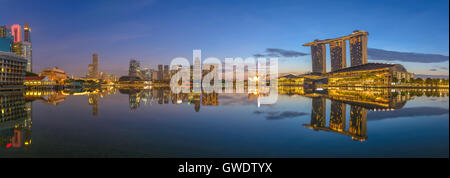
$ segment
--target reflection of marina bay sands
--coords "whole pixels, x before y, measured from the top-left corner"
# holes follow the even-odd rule
[[[413,99],[417,96],[437,97],[448,96],[449,92],[448,89],[437,89],[433,90],[425,89],[419,89],[415,90],[407,89],[399,89],[395,90],[379,88],[374,89],[350,88],[331,88],[327,90],[317,91],[295,87],[279,87],[279,93],[285,95],[299,95],[312,98],[312,106],[311,119],[309,124],[304,124],[304,126],[317,131],[324,131],[337,133],[349,136],[354,140],[361,141],[365,141],[367,138],[367,116],[369,111],[376,112],[387,112],[397,110],[403,108],[407,101]],[[326,99],[330,99],[330,113],[329,120],[327,120],[327,104]]]
[[[308,97],[312,97],[312,107],[311,120],[310,124],[303,124],[307,127],[316,130],[328,131],[351,136],[353,140],[364,141],[367,139],[367,116],[368,110],[392,111],[391,110],[401,109],[411,97],[396,95],[392,92],[381,93],[376,91],[372,94],[378,99],[374,99],[369,97],[358,97],[357,93],[361,93],[361,91],[352,91],[340,92],[346,90],[331,90],[329,91],[325,91],[321,94],[304,94]],[[326,98],[331,100],[331,109],[329,121],[329,125],[326,127]],[[350,105],[350,113],[348,129],[346,124],[347,104]]]
[[[312,104],[311,123],[303,125],[307,127],[316,130],[320,130],[339,133],[344,135],[351,136],[353,140],[364,141],[367,139],[367,109],[361,106],[351,105],[350,114],[349,127],[347,131],[346,126],[346,111],[347,109],[346,104],[340,101],[331,101],[331,111],[329,123],[328,128],[326,125],[326,99],[322,97],[312,98]]]
[[[360,65],[368,63],[367,54],[367,37],[370,33],[363,31],[354,31],[352,34],[347,36],[333,39],[321,40],[316,40],[312,42],[304,44],[303,46],[311,46],[312,64],[312,73],[326,73],[326,44],[329,44],[330,48],[331,64],[331,72],[333,72],[347,67],[346,60],[346,41],[349,40],[350,47],[351,67]]]

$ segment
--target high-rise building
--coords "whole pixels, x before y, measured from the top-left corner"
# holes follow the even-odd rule
[[[324,44],[313,44],[315,45],[311,45],[312,64],[312,72],[315,73],[326,73],[326,45]]]
[[[164,81],[169,81],[170,80],[169,77],[170,77],[169,74],[169,65],[164,65],[164,69],[163,78]]]
[[[141,70],[140,67],[140,63],[137,61],[133,59],[130,60],[129,69],[129,76],[138,77],[142,78]]]
[[[28,23],[25,23],[24,32],[24,41],[26,42],[30,42],[31,44],[31,36],[30,31],[31,33],[31,28],[30,28]]]
[[[11,31],[12,35],[14,38],[14,43],[21,42],[22,40],[22,29],[20,25],[16,24],[15,24],[11,26]]]
[[[24,29],[24,39],[22,47],[23,48],[22,55],[27,61],[26,70],[28,72],[32,72],[32,51],[31,34],[31,28],[30,28],[28,23],[26,23]]]
[[[331,71],[333,72],[340,69],[346,68],[346,41],[344,40],[340,40],[338,41],[334,41],[330,42],[330,48],[331,66]]]
[[[96,53],[94,53],[92,59],[92,64],[89,64],[88,69],[88,75],[87,77],[91,79],[98,79],[99,75],[98,65],[99,55]]]
[[[0,51],[7,52],[12,52],[13,42],[13,37],[11,33],[10,27],[6,26],[0,26]]]
[[[163,65],[159,64],[161,65],[158,65],[158,72],[157,79],[158,81],[163,79]]]
[[[368,63],[367,52],[367,40],[368,42],[367,35],[365,34],[360,34],[362,35],[355,36],[351,38],[350,39],[350,47],[351,65],[352,67]],[[353,32],[356,33],[358,33],[358,31]]]

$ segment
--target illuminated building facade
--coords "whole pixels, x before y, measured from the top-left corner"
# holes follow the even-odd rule
[[[326,48],[325,44],[315,44],[311,46],[312,64],[312,72],[315,73],[326,73]]]
[[[316,40],[312,42],[304,44],[303,46],[311,46],[312,64],[312,73],[326,73],[326,44],[330,44],[331,68],[332,72],[346,67],[346,42],[348,39],[350,46],[351,66],[355,66],[365,64],[368,62],[367,57],[367,37],[369,34],[368,32],[355,30],[352,34],[346,36],[333,39],[320,40]]]
[[[395,85],[402,81],[406,82],[413,78],[414,74],[408,72],[402,65],[398,64],[371,63],[370,63],[356,66],[342,69],[332,72],[326,74],[325,76],[328,77],[328,85],[331,86],[388,86]]]
[[[13,37],[13,41],[14,43],[21,42],[22,40],[22,29],[20,25],[16,24],[15,24],[11,26],[11,32]]]
[[[302,86],[304,84],[304,80],[305,78],[297,76],[290,74],[289,75],[283,76],[278,79],[278,85],[281,86]]]
[[[349,42],[350,46],[351,66],[356,66],[368,63],[367,52],[367,43],[368,39],[367,39],[366,35],[362,34],[350,38]]]
[[[334,41],[330,42],[330,48],[331,66],[331,71],[334,71],[345,68],[347,67],[346,62],[346,41],[341,40],[339,41]]]
[[[22,28],[20,25],[16,24],[10,27],[6,26],[1,26],[0,29],[0,51],[8,52],[12,52],[16,54],[17,55],[24,57],[27,61],[26,68],[25,66],[25,71],[30,72],[32,72],[32,48],[31,39],[30,35],[31,31],[29,24],[26,24],[24,30],[25,39],[23,39],[22,32]]]
[[[58,83],[62,84],[64,80],[68,79],[67,74],[62,70],[56,67],[52,67],[54,68],[45,68],[40,74],[40,76],[48,77],[49,79]]]
[[[24,39],[22,47],[23,48],[22,52],[22,56],[26,59],[27,59],[26,71],[28,72],[32,72],[32,51],[31,34],[31,28],[30,28],[28,23],[26,23],[24,29]]]
[[[56,85],[57,83],[49,78],[44,76],[26,76],[24,79],[24,85],[27,86],[41,86]]]
[[[25,73],[26,60],[22,57],[8,52],[0,52],[0,89],[5,88],[13,88],[22,87],[23,85]]]

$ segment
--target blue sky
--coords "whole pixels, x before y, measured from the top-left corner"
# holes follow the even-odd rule
[[[34,68],[38,73],[45,67],[58,66],[70,74],[81,76],[87,74],[87,67],[91,60],[91,55],[95,52],[100,53],[100,70],[117,75],[126,75],[129,59],[134,58],[140,61],[143,66],[153,67],[160,63],[168,64],[175,57],[185,57],[192,60],[192,49],[202,49],[204,59],[208,57],[248,57],[262,53],[268,48],[274,48],[309,53],[310,49],[300,45],[313,40],[331,38],[347,35],[356,29],[368,31],[370,35],[368,44],[369,48],[382,49],[392,51],[447,55],[447,61],[430,63],[395,61],[371,61],[379,62],[402,63],[411,72],[422,74],[448,75],[449,35],[449,1],[340,1],[236,0],[218,1],[204,0],[154,0],[150,1],[138,0],[76,0],[71,1],[49,0],[23,0],[19,1],[9,0],[0,0],[0,25],[22,24],[30,22],[32,30]],[[311,70],[311,55],[300,57],[280,58],[280,72],[307,72]]]

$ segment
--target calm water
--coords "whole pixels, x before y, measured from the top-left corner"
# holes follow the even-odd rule
[[[382,90],[340,89],[315,92],[298,88],[281,88],[277,104],[258,107],[256,95],[236,94],[216,94],[202,95],[198,94],[174,95],[164,89],[108,89],[99,90],[0,92],[2,112],[0,124],[0,157],[449,157],[449,104],[448,89],[440,90]]]

